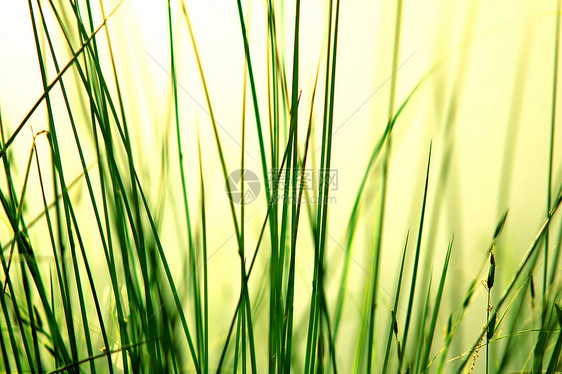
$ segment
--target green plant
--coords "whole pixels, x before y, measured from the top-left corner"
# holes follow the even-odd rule
[[[398,1],[379,6],[373,22],[355,4],[331,0],[325,4],[233,1],[206,15],[208,5],[184,0],[151,4],[150,22],[133,25],[141,5],[132,2],[28,0],[26,11],[3,4],[0,17],[25,16],[26,48],[33,50],[36,67],[19,75],[0,64],[1,212],[0,370],[24,372],[305,372],[484,372],[561,370],[560,252],[562,187],[557,117],[561,0],[545,9],[531,1],[518,6],[501,21],[484,22],[496,14],[490,4],[469,3],[465,8],[443,2],[442,10],[428,9],[428,21],[416,16],[421,4]],[[521,50],[515,73],[500,65],[492,73],[505,70],[505,77],[490,79],[478,59],[505,61],[499,46]],[[434,47],[418,22],[436,23],[436,52],[426,52]],[[1,56],[19,53],[9,42],[15,35],[0,36]],[[463,11],[461,35],[453,39],[449,19]],[[25,87],[34,102],[19,108],[17,87]],[[513,30],[531,30],[541,36],[531,40],[512,38]],[[144,45],[149,27],[155,27],[157,52]],[[359,54],[369,50],[374,39],[376,57],[361,66]],[[357,31],[354,25],[374,25],[384,38]],[[363,126],[350,131],[345,126],[356,113]],[[514,87],[499,99],[493,87],[509,84]],[[387,77],[377,89],[364,74]],[[552,83],[552,91],[532,97],[533,89],[541,88]],[[517,80],[526,73],[537,78],[537,85]],[[547,31],[535,25],[536,19],[555,26]],[[27,60],[8,57],[5,61],[26,66]],[[541,296],[536,298],[535,279],[542,279]],[[542,76],[545,64],[554,68],[548,79]],[[367,101],[356,102],[360,90],[368,92]],[[252,169],[259,175],[260,186],[253,179]],[[220,49],[236,52],[224,57]],[[498,194],[486,194],[497,186]]]

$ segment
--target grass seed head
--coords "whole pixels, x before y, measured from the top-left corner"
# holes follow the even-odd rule
[[[494,284],[495,280],[495,257],[493,253],[494,252],[491,252],[490,257],[490,266],[487,280],[487,284],[488,290],[491,290]]]

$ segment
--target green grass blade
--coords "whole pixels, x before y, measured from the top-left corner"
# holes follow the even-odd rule
[[[414,368],[415,366],[414,372],[420,372],[420,361],[423,351],[425,347],[426,329],[426,325],[428,320],[431,298],[431,289],[433,277],[430,275],[428,283],[427,293],[422,315],[419,318],[421,325],[418,332],[419,333],[418,338],[417,349],[415,357],[416,357],[415,363]],[[432,272],[429,273],[432,274]]]
[[[560,57],[560,29],[562,5],[562,1],[558,0],[557,4],[556,21],[555,36],[554,41],[555,45],[554,52],[554,60],[552,98],[552,105],[550,131],[549,157],[548,162],[548,174],[547,197],[547,214],[551,207],[552,201],[552,181],[554,150],[556,115],[558,91],[558,68]],[[544,276],[543,295],[545,295],[547,291],[547,285],[549,238],[549,230],[547,230],[545,238],[544,257]],[[554,283],[555,275],[557,271],[559,254],[560,250],[558,244],[553,260],[550,284]]]
[[[397,337],[397,323],[396,312],[398,309],[399,302],[403,277],[404,266],[409,238],[409,230],[405,240],[404,246],[400,267],[394,299],[394,304],[393,308],[391,312],[392,315],[391,322],[388,329],[387,342],[385,352],[384,360],[382,368],[382,372],[386,372],[388,367],[390,355],[390,351],[392,342],[392,336],[394,331]]]
[[[435,331],[444,287],[447,273],[451,256],[452,249],[453,245],[454,237],[453,237],[450,242],[448,247],[446,256],[442,271],[437,295],[435,301],[433,312],[428,332],[427,337],[424,341],[425,347],[423,353],[421,362],[421,366],[419,366],[419,371],[424,372],[428,370],[428,363]]]
[[[544,239],[544,235],[551,222],[552,217],[559,207],[562,202],[562,187],[561,187],[551,209],[545,219],[545,221],[527,251],[517,270],[513,276],[496,304],[496,310],[499,310],[504,304],[519,278],[530,262],[538,247],[542,244],[542,240]],[[460,365],[458,371],[460,374],[468,362],[472,354],[475,350],[481,338],[486,332],[491,323],[489,319],[479,335],[477,340],[469,351],[467,356]]]
[[[411,316],[414,301],[418,267],[421,249],[421,243],[425,218],[425,211],[427,199],[429,180],[429,176],[431,161],[432,144],[430,144],[427,167],[423,199],[418,232],[412,278],[410,289],[409,299],[402,342],[402,354],[399,359],[398,368],[398,372],[400,372],[404,361],[404,357],[406,353],[407,345],[407,340],[409,331],[409,327],[412,319],[412,314]]]
[[[556,312],[557,322],[561,329],[559,332],[557,340],[550,359],[549,364],[547,368],[547,374],[554,373],[559,366],[560,353],[562,349],[562,311],[558,305],[554,304]]]

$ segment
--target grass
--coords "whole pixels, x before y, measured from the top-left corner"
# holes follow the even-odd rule
[[[24,14],[14,6],[13,13],[26,16],[27,48],[35,53],[32,78],[38,93],[22,111],[11,96],[11,71],[0,71],[0,154],[3,174],[0,189],[1,217],[0,370],[7,372],[268,372],[272,373],[375,372],[562,372],[562,328],[560,260],[562,185],[558,131],[561,0],[551,3],[523,17],[509,15],[503,22],[480,23],[494,12],[484,4],[470,5],[458,38],[442,51],[427,53],[427,45],[411,49],[412,37],[421,31],[411,20],[419,5],[397,0],[379,9],[377,30],[384,31],[384,40],[355,32],[350,13],[361,24],[361,13],[345,2],[331,0],[323,4],[233,1],[230,8],[206,16],[208,23],[227,13],[236,28],[237,54],[226,60],[209,58],[214,44],[231,47],[204,34],[200,5],[183,0],[162,2],[152,16],[165,63],[125,41],[124,29],[141,42],[144,34],[132,26],[134,2],[68,2],[28,0]],[[477,62],[483,55],[503,61],[500,52],[490,52],[499,37],[507,50],[520,50],[514,75],[505,80],[514,89],[498,99]],[[354,38],[377,41],[375,75],[385,75],[388,84],[375,88],[363,69],[360,84],[346,85],[364,46],[353,45]],[[341,118],[350,107],[357,114],[356,90],[372,92],[371,113],[356,120],[368,125],[350,134]],[[148,55],[167,73],[160,81],[155,70],[127,65],[127,59]],[[512,28],[531,27],[541,38],[511,38]],[[437,36],[449,31],[449,11],[435,17]],[[261,193],[256,195],[253,174],[242,172],[236,186],[231,173],[237,169],[257,172]],[[430,62],[411,67],[400,59],[420,54]],[[163,94],[136,91],[159,81]],[[496,194],[473,192],[483,180]],[[0,49],[7,57],[12,47],[2,35]],[[220,71],[243,65],[243,69],[224,78]],[[540,84],[516,81],[520,75],[536,77]],[[203,103],[193,111],[184,94]],[[524,175],[530,154],[535,172]],[[469,113],[475,101],[485,116]],[[232,26],[223,19],[226,40]],[[536,85],[543,95],[534,100]],[[252,201],[240,205],[239,195]],[[472,124],[484,120],[489,128]]]

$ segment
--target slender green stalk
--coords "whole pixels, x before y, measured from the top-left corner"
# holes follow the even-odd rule
[[[542,243],[545,233],[551,222],[552,217],[559,207],[562,202],[562,185],[551,209],[546,217],[545,221],[531,244],[517,270],[513,276],[496,304],[496,310],[499,310],[504,304],[519,278],[530,262],[537,249]],[[482,331],[478,336],[478,338],[459,367],[458,372],[460,374],[467,364],[472,354],[476,349],[480,340],[487,331],[492,322],[493,318],[495,324],[495,314],[492,319],[488,320]]]
[[[417,276],[419,261],[421,250],[421,243],[425,218],[425,211],[427,199],[429,180],[429,176],[431,161],[432,144],[430,144],[429,151],[423,198],[418,233],[414,263],[411,284],[409,294],[409,299],[402,342],[402,350],[398,365],[398,374],[401,371],[407,347],[407,341],[410,323],[412,319],[412,314],[411,316],[414,301]]]
[[[423,351],[425,347],[425,340],[424,342],[426,331],[426,324],[429,318],[429,314],[431,293],[431,289],[433,277],[430,274],[430,280],[429,278],[425,304],[424,302],[423,312],[420,318],[421,325],[418,331],[419,332],[417,346],[416,358],[414,368],[414,372],[420,372],[420,362]],[[429,273],[432,274],[432,272]]]
[[[219,136],[208,90],[194,35],[186,8],[185,3],[182,3],[182,9],[188,28],[198,66],[199,71],[205,94],[218,151],[224,180],[226,184],[229,196],[232,196],[230,189],[230,185],[228,182],[228,174],[224,156]],[[253,329],[253,325],[251,319],[251,309],[249,296],[247,292],[247,286],[242,287],[245,303],[245,307],[247,316],[250,320],[248,323],[248,329],[252,370],[253,374],[257,371],[257,367],[255,355],[255,349]],[[238,245],[241,265],[241,276],[243,283],[247,279],[244,260],[245,257],[243,244],[241,240],[240,229],[235,210],[233,201],[229,198],[229,203],[233,221],[235,228],[235,233]],[[251,77],[251,65],[248,60],[248,69]],[[269,187],[266,183],[266,189],[269,190]],[[252,91],[256,89],[253,86]],[[265,162],[265,158],[261,161]],[[252,79],[249,80],[252,84]]]
[[[199,175],[201,186],[201,236],[203,251],[203,319],[204,323],[203,330],[204,331],[203,340],[205,345],[203,351],[204,355],[202,365],[204,374],[208,374],[209,370],[209,292],[208,285],[207,246],[207,215],[205,209],[205,184],[203,178],[203,161],[201,155],[201,142],[199,139],[199,131],[197,131],[197,149],[199,153]]]
[[[229,328],[222,352],[217,367],[217,372],[221,371],[223,366],[230,340],[239,312],[240,307],[242,304],[246,290],[242,288],[235,311],[232,319]],[[253,257],[249,267],[245,282],[243,284],[244,288],[247,283],[254,267],[262,242],[264,236],[265,230],[269,223],[270,215],[273,210],[273,204],[269,204],[260,231]],[[280,170],[283,170],[286,162],[289,151],[288,145],[285,149],[280,166]],[[276,178],[272,182],[272,184],[278,184],[281,174],[277,174]]]
[[[370,305],[371,305],[369,317],[369,334],[367,362],[367,370],[372,371],[373,352],[376,349],[375,344],[375,323],[376,319],[375,310],[375,306],[377,302],[379,273],[382,243],[384,230],[385,215],[385,211],[387,199],[387,192],[389,161],[391,149],[391,137],[389,133],[384,154],[382,169],[380,193],[380,203],[375,231],[375,236],[374,261],[372,271],[374,275],[372,279],[373,282],[371,286],[372,294]],[[400,47],[402,15],[402,10],[403,4],[402,0],[398,0],[396,10],[396,14],[394,36],[394,44],[392,66],[392,73],[388,114],[389,122],[393,116],[396,96],[397,74]]]
[[[322,151],[320,171],[320,182],[318,190],[318,200],[320,204],[317,211],[315,241],[315,259],[313,281],[313,293],[311,301],[305,367],[305,374],[315,369],[314,360],[318,338],[322,336],[322,327],[320,323],[320,331],[318,331],[321,312],[319,307],[322,290],[324,286],[323,279],[327,216],[330,169],[335,88],[336,62],[339,19],[340,1],[336,0],[334,19],[333,43],[331,44],[332,17],[333,1],[330,1],[329,25],[329,34],[328,45],[332,50],[327,56],[325,101],[324,102],[324,119],[322,141]]]
[[[178,155],[178,161],[180,172],[184,212],[186,221],[186,229],[191,262],[192,284],[196,325],[196,337],[199,362],[204,361],[205,354],[204,349],[204,331],[202,319],[202,308],[199,293],[197,269],[195,258],[195,248],[193,243],[192,232],[187,193],[187,188],[183,162],[184,161],[179,116],[178,94],[175,63],[174,42],[173,31],[171,2],[168,0],[168,23],[170,46],[170,64],[174,103],[174,116],[176,128],[176,135]],[[208,370],[204,366],[203,371]]]
[[[562,311],[558,305],[554,304],[555,310],[556,308],[556,313],[557,321],[561,329],[560,329],[556,343],[552,353],[551,358],[549,364],[547,368],[547,373],[549,374],[554,373],[557,368],[559,362],[560,354],[562,350]]]
[[[452,237],[448,247],[447,252],[442,271],[438,291],[433,309],[433,312],[427,336],[424,340],[424,349],[421,361],[421,365],[419,367],[420,372],[424,372],[428,370],[429,357],[434,336],[441,302],[447,273],[450,261],[453,245],[454,237]]]
[[[397,337],[397,323],[396,312],[398,308],[401,291],[403,276],[404,267],[407,249],[409,238],[409,230],[405,240],[404,246],[397,283],[394,299],[394,305],[391,311],[391,320],[388,331],[387,343],[385,351],[385,355],[383,364],[382,368],[382,372],[386,372],[388,367],[390,355],[390,350],[392,342],[392,335],[394,331]],[[397,346],[399,343],[397,340]]]
[[[555,134],[556,114],[558,91],[558,68],[560,57],[560,22],[562,7],[562,1],[558,0],[557,4],[556,21],[554,44],[554,58],[552,98],[552,104],[550,130],[550,137],[548,165],[547,206],[547,215],[551,207],[552,201],[552,182],[553,166],[554,148]],[[548,263],[549,239],[549,231],[548,229],[545,236],[544,260],[543,298],[546,297],[547,289]],[[557,271],[559,252],[559,244],[552,262],[552,273],[550,281],[551,285],[554,281]]]

